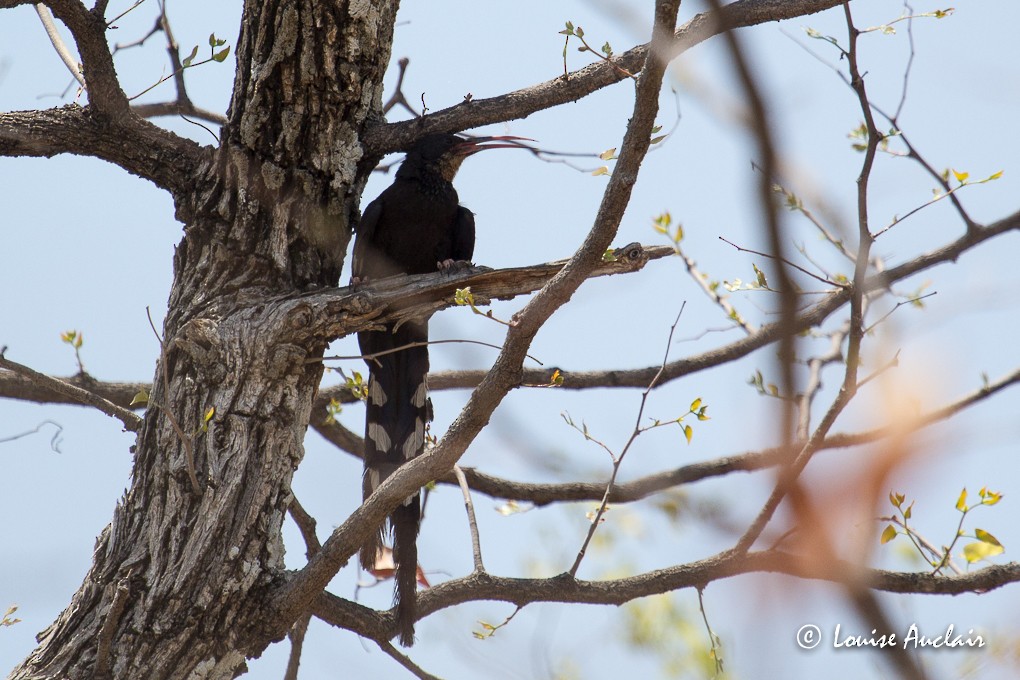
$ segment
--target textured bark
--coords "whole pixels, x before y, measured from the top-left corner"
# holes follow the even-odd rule
[[[196,165],[197,174],[170,186],[186,231],[174,257],[175,275],[164,332],[165,346],[136,445],[132,483],[96,544],[93,566],[68,608],[40,637],[40,645],[11,678],[231,678],[244,670],[244,658],[259,654],[290,622],[261,622],[262,594],[284,568],[281,526],[289,502],[291,474],[300,461],[311,406],[321,375],[321,363],[305,361],[321,354],[324,342],[291,343],[286,313],[261,313],[258,302],[313,287],[335,286],[350,237],[350,221],[371,163],[363,161],[358,139],[367,119],[379,111],[382,78],[389,56],[396,2],[247,2],[237,52],[240,65],[221,146]],[[201,494],[193,492],[188,460],[192,455]]]

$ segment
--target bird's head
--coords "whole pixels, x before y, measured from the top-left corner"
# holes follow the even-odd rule
[[[498,148],[531,148],[520,143],[526,141],[534,141],[527,138],[511,136],[464,137],[453,134],[432,134],[422,138],[411,148],[402,167],[421,169],[438,174],[448,182],[452,182],[461,164],[465,158],[483,150]]]

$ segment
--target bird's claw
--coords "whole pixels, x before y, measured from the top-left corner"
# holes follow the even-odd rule
[[[475,266],[470,261],[462,260],[445,259],[445,260],[437,262],[437,271],[448,274],[453,274],[467,270]]]

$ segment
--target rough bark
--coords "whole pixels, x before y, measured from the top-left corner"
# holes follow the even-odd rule
[[[288,315],[258,313],[258,301],[337,282],[367,168],[358,140],[365,121],[380,110],[382,78],[389,56],[396,2],[246,2],[237,52],[239,64],[232,103],[220,147],[200,161],[193,176],[170,185],[186,231],[174,257],[175,275],[164,332],[164,349],[136,446],[132,483],[96,544],[93,567],[67,609],[40,637],[40,645],[11,678],[231,678],[244,670],[244,658],[256,655],[290,622],[259,626],[240,625],[260,619],[261,593],[284,568],[280,529],[289,501],[291,476],[300,461],[311,406],[321,375],[321,363],[305,361],[320,354],[325,343],[294,344],[286,340]],[[201,492],[193,489],[192,466]]]

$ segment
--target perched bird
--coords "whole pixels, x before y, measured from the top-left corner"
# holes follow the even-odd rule
[[[353,275],[356,283],[399,274],[421,274],[446,269],[459,261],[471,261],[475,238],[474,215],[461,205],[452,181],[464,158],[485,149],[522,147],[516,141],[524,138],[506,136],[467,138],[451,134],[432,134],[421,139],[408,152],[392,184],[365,208],[358,228],[353,257]],[[424,450],[427,424],[433,419],[426,378],[429,368],[427,319],[358,334],[359,346],[370,367],[367,395],[363,492],[365,499],[402,464],[420,455]],[[420,494],[416,493],[395,509],[388,519],[393,535],[393,558],[396,564],[395,597],[400,644],[412,646],[416,616],[417,538],[421,513]],[[360,561],[365,570],[372,570],[383,548],[383,527],[360,549]]]

